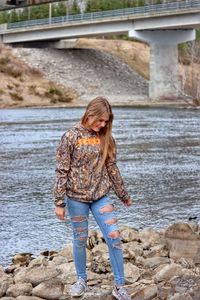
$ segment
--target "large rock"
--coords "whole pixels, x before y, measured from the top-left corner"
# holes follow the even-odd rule
[[[149,268],[153,268],[153,269],[163,264],[167,264],[170,263],[170,259],[166,257],[151,257],[153,258],[149,258],[145,259],[144,263],[144,267]]]
[[[59,273],[60,274],[56,277],[59,279],[63,282],[67,284],[68,283],[72,284],[74,281],[76,277],[75,267],[73,262],[69,262],[71,263],[66,263],[56,266],[55,268]]]
[[[61,256],[65,257],[68,261],[68,262],[72,262],[73,260],[73,251],[72,244],[70,244],[68,245],[59,252],[59,256]]]
[[[0,282],[0,297],[4,296],[7,290],[12,283],[13,285],[13,278],[11,276],[4,273],[1,273]]]
[[[91,263],[91,271],[95,272],[96,273],[110,273],[111,271],[111,267],[109,259],[109,254],[107,253],[99,253],[99,255],[95,256],[93,256]]]
[[[166,281],[170,280],[173,276],[179,276],[183,274],[183,270],[181,266],[177,264],[173,263],[172,264],[165,266],[158,272],[155,274],[154,279],[155,283],[161,282],[162,281]]]
[[[52,280],[45,281],[41,283],[32,290],[32,295],[35,296],[46,299],[51,300],[55,300],[59,299],[62,295],[64,290],[64,285],[60,280],[56,279],[50,279]]]
[[[133,252],[135,257],[139,256],[142,256],[143,254],[143,249],[142,244],[135,241],[131,241],[133,242],[126,243],[122,245],[124,251]]]
[[[168,245],[162,244],[161,245],[157,245],[150,248],[148,251],[144,252],[144,256],[148,258],[153,257],[168,257],[169,255],[169,250],[167,246]]]
[[[171,300],[193,300],[193,299],[188,293],[184,294],[186,293],[182,294],[176,293],[175,295],[171,296],[170,296],[166,299]]]
[[[31,295],[32,287],[33,286],[29,283],[19,283],[17,284],[11,285],[8,289],[6,293],[6,295],[11,297],[15,297],[15,298],[21,295]]]
[[[20,300],[44,300],[44,298],[41,298],[33,296],[20,296],[15,299]]]
[[[127,242],[136,241],[140,241],[140,238],[138,230],[131,228],[127,226],[121,226],[120,229],[120,234],[122,242],[127,243]]]
[[[12,259],[13,264],[20,265],[20,266],[24,265],[28,265],[32,259],[32,254],[30,253],[19,253],[21,254],[16,254]]]
[[[185,275],[184,273],[184,275],[177,277],[175,277],[170,280],[170,284],[172,288],[174,293],[193,293],[196,291],[198,291],[200,297],[200,276],[192,275]]]
[[[155,299],[155,298],[157,295],[157,286],[154,284],[150,285],[150,286],[140,289],[134,293],[132,294],[131,295],[131,299],[134,300],[150,300]]]
[[[39,255],[39,256],[32,260],[29,264],[29,268],[38,267],[42,265],[45,266],[49,265],[47,264],[49,263],[47,258],[42,255]]]
[[[145,228],[147,229],[144,229],[140,232],[139,237],[142,242],[144,246],[144,248],[149,248],[155,245],[163,243],[162,242],[162,237],[159,233],[154,230],[150,228]]]
[[[129,263],[125,263],[124,267],[125,277],[125,281],[128,283],[132,283],[136,282],[139,278],[140,276],[140,272],[139,268],[132,264],[133,263],[127,262]]]
[[[197,235],[196,234],[193,230],[191,226],[187,223],[177,223],[170,225],[165,232],[165,236],[166,238],[170,238],[184,240],[195,240],[197,239]]]
[[[48,280],[52,278],[54,278],[60,274],[61,272],[60,270],[56,270],[54,267],[48,266],[39,266],[41,267],[30,268],[32,269],[26,268],[22,269],[17,273],[15,277],[15,281],[16,283],[21,282],[25,282],[30,283],[34,286],[35,286],[46,280]]]
[[[185,223],[179,223],[171,225],[167,230],[166,229],[165,236],[167,240],[170,252],[169,251],[169,256],[174,259],[178,259],[183,257],[189,259],[193,260],[194,263],[200,263],[200,235],[193,231],[192,227],[189,224]]]
[[[1,298],[0,299],[3,300],[15,300],[17,298],[12,297],[8,297],[6,296]]]

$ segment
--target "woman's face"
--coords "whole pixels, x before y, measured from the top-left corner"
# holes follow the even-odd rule
[[[107,123],[109,120],[109,116],[106,112],[104,115],[102,115],[100,119],[94,123],[94,121],[96,117],[94,116],[89,116],[88,119],[87,123],[88,125],[93,131],[98,132],[102,129],[101,128],[105,127]]]

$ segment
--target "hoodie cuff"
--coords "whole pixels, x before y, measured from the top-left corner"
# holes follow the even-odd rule
[[[55,202],[54,202],[56,207],[60,207],[64,208],[66,205],[63,199],[56,199]]]

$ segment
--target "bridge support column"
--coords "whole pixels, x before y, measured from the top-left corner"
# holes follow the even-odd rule
[[[177,98],[181,96],[181,87],[179,79],[178,64],[178,51],[177,44],[196,39],[195,38],[195,29],[190,29],[188,30],[167,30],[139,31],[133,30],[129,31],[129,37],[137,39],[146,42],[150,44],[150,74],[149,91],[149,95],[150,99],[154,100],[163,99],[172,99]]]

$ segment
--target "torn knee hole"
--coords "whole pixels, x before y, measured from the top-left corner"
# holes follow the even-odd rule
[[[76,216],[72,218],[73,221],[78,222],[86,221],[87,219],[87,217],[85,216]]]
[[[106,212],[110,212],[114,211],[114,206],[111,204],[109,204],[105,206],[100,209],[101,214],[102,213]]]
[[[77,227],[76,230],[78,232],[84,232],[88,229],[85,227]]]
[[[79,237],[78,240],[81,241],[86,241],[87,239],[87,237]]]
[[[105,223],[111,225],[112,224],[116,224],[117,223],[117,219],[116,218],[112,218],[114,219],[106,220]]]
[[[112,231],[114,232],[110,232],[109,235],[111,238],[118,238],[120,235],[119,231]]]

